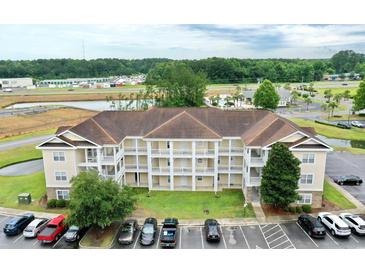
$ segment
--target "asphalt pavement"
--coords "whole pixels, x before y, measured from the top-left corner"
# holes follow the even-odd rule
[[[15,164],[2,168],[0,168],[0,176],[19,176],[26,175],[41,171],[44,169],[43,164],[43,159],[37,159],[39,160],[34,160]]]
[[[5,142],[0,142],[0,151],[2,151],[12,149],[26,145],[33,144],[37,144],[42,142],[53,136],[54,135],[43,135],[41,136],[37,136],[21,139],[13,141]]]

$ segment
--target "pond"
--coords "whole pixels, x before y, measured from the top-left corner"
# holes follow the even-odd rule
[[[109,102],[105,100],[100,100],[96,101],[83,101],[49,102],[40,102],[22,103],[18,103],[10,106],[5,109],[33,108],[43,106],[63,106],[79,108],[83,109],[99,111],[108,110],[114,110],[119,109],[119,101]],[[128,107],[128,109],[135,109],[137,105],[137,100],[120,100],[120,106],[122,109]],[[149,106],[153,104],[153,100],[146,100],[146,102]],[[142,101],[139,101],[139,104],[142,105]]]
[[[365,141],[352,140],[348,140],[331,138],[326,137],[321,135],[317,135],[317,137],[326,143],[331,146],[344,147],[349,147],[365,149]]]

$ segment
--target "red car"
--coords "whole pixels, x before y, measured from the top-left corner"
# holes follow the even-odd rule
[[[42,231],[38,234],[37,239],[43,243],[50,243],[54,241],[58,241],[61,236],[65,231],[67,227],[66,226],[64,220],[65,222],[65,216],[63,215],[59,215],[50,221]]]

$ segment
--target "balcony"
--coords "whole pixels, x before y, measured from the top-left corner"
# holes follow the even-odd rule
[[[147,165],[139,165],[137,169],[137,165],[135,164],[126,164],[125,166],[125,170],[130,172],[141,171],[147,171]]]
[[[251,157],[251,166],[263,167],[264,165],[264,161],[262,157]]]
[[[101,158],[102,163],[105,163],[114,164],[114,156],[104,155],[102,155]]]
[[[250,181],[248,185],[251,186],[260,186],[261,182],[261,178],[259,177],[250,177]]]
[[[231,147],[231,154],[242,154],[243,152],[243,148],[239,147]]]
[[[182,174],[192,173],[192,168],[190,167],[174,167],[174,169],[173,170],[175,175]]]
[[[151,155],[154,157],[169,156],[169,150],[167,149],[152,149],[151,151]]]
[[[190,156],[192,155],[192,151],[188,149],[174,149],[173,152],[173,154],[178,156],[180,155],[185,156],[189,155]]]
[[[152,169],[152,173],[155,174],[164,174],[168,175],[170,170],[170,168],[168,167],[153,167]]]
[[[202,157],[203,156],[214,156],[214,149],[197,149],[196,152],[196,156]]]
[[[125,147],[124,150],[124,154],[127,155],[132,155],[136,154],[136,148],[134,147]]]
[[[243,171],[243,169],[242,165],[231,165],[230,170],[228,165],[224,166],[219,166],[218,169],[219,172],[231,172],[242,173]]]
[[[196,173],[199,174],[214,174],[214,168],[210,167],[197,167],[196,169]]]
[[[222,154],[229,154],[229,153],[233,155],[238,155],[236,154],[242,155],[243,153],[243,148],[239,147],[231,147],[231,149],[230,151],[228,147],[222,147],[224,148],[219,148],[219,153]]]

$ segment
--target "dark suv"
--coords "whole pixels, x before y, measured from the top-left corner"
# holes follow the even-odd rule
[[[314,238],[324,238],[326,234],[324,226],[323,226],[319,220],[309,215],[304,214],[298,217],[298,223],[308,234],[308,235]]]
[[[333,177],[331,178],[335,181],[334,182],[340,185],[348,184],[352,184],[359,185],[363,183],[362,179],[360,177],[353,175],[349,175],[347,176],[343,176]]]
[[[221,233],[219,227],[219,223],[214,219],[207,219],[204,224],[205,230],[206,240],[209,241],[214,241],[219,242],[221,237]]]
[[[5,224],[4,228],[3,230],[5,235],[9,236],[13,236],[17,235],[23,231],[34,219],[34,215],[30,213],[28,213],[21,216],[18,216],[13,218]]]

